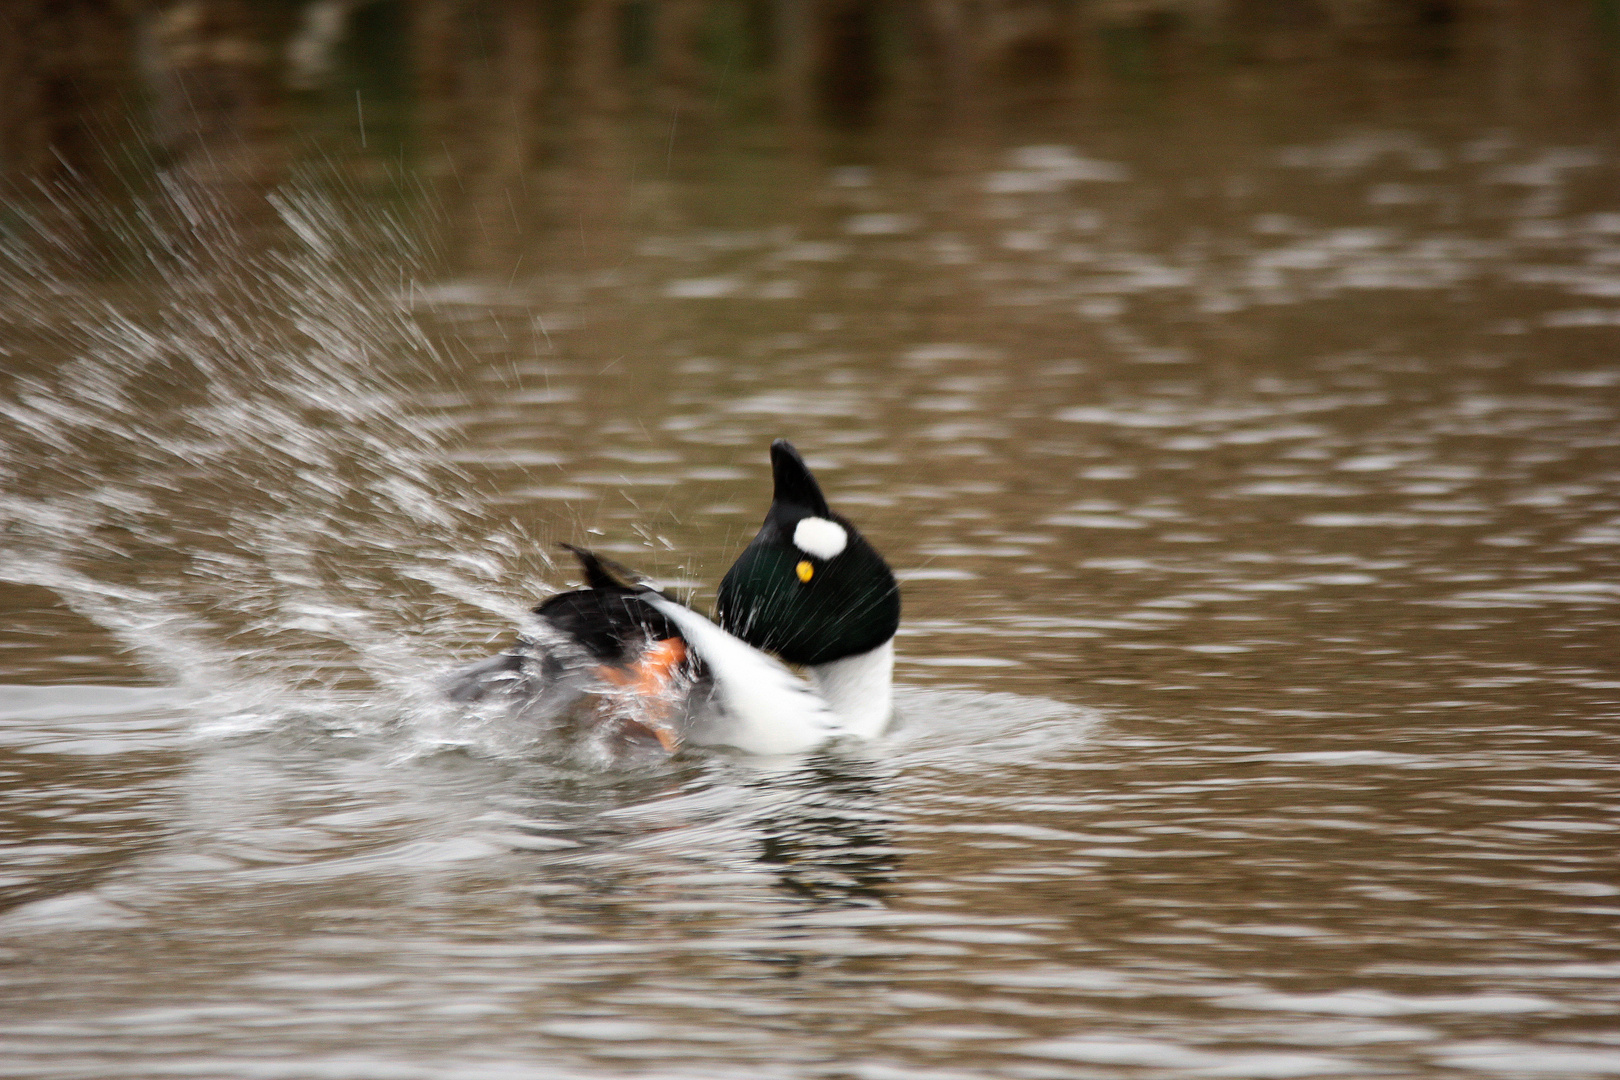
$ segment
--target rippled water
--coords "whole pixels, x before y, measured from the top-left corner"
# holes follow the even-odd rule
[[[1153,134],[984,146],[949,167],[840,167],[707,182],[714,221],[619,235],[623,259],[492,278],[430,277],[373,225],[301,194],[279,205],[303,240],[283,256],[180,262],[164,284],[135,290],[8,277],[4,419],[0,767],[3,772],[0,1076],[575,1077],[1603,1076],[1620,1074],[1615,613],[1620,600],[1620,209],[1611,141],[1413,125],[1205,145],[1192,170]],[[768,502],[767,443],[788,435],[904,579],[899,729],[879,742],[781,763],[702,753],[620,774],[553,757],[522,733],[436,703],[433,677],[502,641],[526,602],[568,578],[550,542],[586,540],[706,600]]]

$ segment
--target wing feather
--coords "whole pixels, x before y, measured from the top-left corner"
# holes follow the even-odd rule
[[[807,684],[777,660],[722,629],[702,615],[659,594],[648,592],[639,597],[677,625],[690,647],[705,661],[713,678],[719,701],[729,719],[712,741],[757,754],[788,754],[806,751],[843,732],[841,721],[827,703]]]

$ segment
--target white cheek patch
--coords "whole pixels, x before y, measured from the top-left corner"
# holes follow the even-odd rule
[[[848,534],[844,527],[833,521],[819,517],[811,516],[800,520],[794,529],[793,540],[795,546],[805,553],[825,560],[833,558],[844,550],[848,541]]]

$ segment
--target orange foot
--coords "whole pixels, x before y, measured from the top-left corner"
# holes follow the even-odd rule
[[[597,672],[603,681],[620,688],[640,702],[639,716],[625,721],[632,727],[640,728],[653,736],[668,753],[674,754],[679,746],[679,735],[670,723],[678,705],[668,691],[675,679],[677,670],[687,657],[687,650],[683,639],[673,637],[654,642],[630,668],[607,665],[598,666]]]

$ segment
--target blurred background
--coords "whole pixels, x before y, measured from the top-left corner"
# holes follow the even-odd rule
[[[429,193],[447,218],[456,265],[508,276],[523,251],[534,275],[541,257],[619,264],[633,235],[696,223],[745,226],[809,196],[827,167],[858,166],[899,175],[972,172],[1008,146],[1077,141],[1104,152],[1130,144],[1138,171],[1208,180],[1204,213],[1243,213],[1260,192],[1232,188],[1258,150],[1333,124],[1480,132],[1499,128],[1555,141],[1606,131],[1613,125],[1620,11],[1611,0],[574,0],[567,2],[476,0],[8,0],[0,61],[0,166],[13,185],[77,176],[110,192],[160,168],[250,198],[314,158],[333,165],[358,191]],[[561,237],[582,227],[590,240],[582,251]]]

